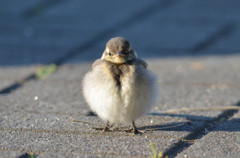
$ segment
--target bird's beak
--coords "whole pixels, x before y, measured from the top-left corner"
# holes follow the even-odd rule
[[[121,64],[126,62],[126,58],[124,54],[122,52],[118,52],[114,55],[113,62],[114,62],[118,64]]]
[[[119,56],[124,56],[122,52],[117,52],[116,55]]]

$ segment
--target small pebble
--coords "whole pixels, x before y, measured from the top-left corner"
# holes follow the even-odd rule
[[[35,101],[38,100],[38,96],[35,96],[34,99]]]

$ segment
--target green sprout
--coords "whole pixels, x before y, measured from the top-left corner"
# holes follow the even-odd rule
[[[151,142],[150,144],[152,149],[153,155],[153,157],[152,158],[168,158],[168,156],[166,156],[164,157],[164,153],[163,152],[159,152],[158,155],[156,149],[153,143]]]
[[[46,79],[46,78],[57,70],[57,66],[55,64],[51,64],[46,66],[41,67],[37,70],[36,75],[38,79]]]
[[[31,158],[34,158],[34,154],[32,153],[29,153],[31,154],[27,157]]]

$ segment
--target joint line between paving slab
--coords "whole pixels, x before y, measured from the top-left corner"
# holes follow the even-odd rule
[[[103,156],[107,156],[105,155],[112,156],[130,157],[129,158],[135,157],[139,157],[139,155],[127,154],[122,153],[118,152],[110,153],[103,153],[94,151],[88,152],[84,151],[80,149],[70,151],[58,150],[54,149],[42,150],[30,150],[32,149],[27,150],[23,148],[1,148],[0,146],[0,151],[16,151],[21,152],[23,153],[19,155],[18,158],[30,158],[31,154],[35,155],[33,156],[35,157],[39,156],[45,152],[59,153],[63,153],[68,154],[68,153],[72,155],[73,154],[84,154],[85,156],[88,155],[96,157]],[[140,155],[146,157],[149,155]],[[25,157],[25,156],[29,156],[30,157]]]
[[[235,116],[233,115],[239,111],[237,110],[225,110],[220,114],[213,120],[211,121],[215,123],[215,124],[210,123],[207,121],[205,121],[204,125],[199,128],[195,130],[191,133],[175,144],[171,147],[165,151],[164,155],[167,156],[174,157],[176,156],[188,148],[192,145],[198,140],[205,136],[210,132],[216,128],[217,126],[218,125],[227,121],[232,117]],[[240,100],[239,102],[234,105],[236,106],[240,106]],[[188,141],[189,140],[191,141]]]
[[[65,1],[67,0],[46,0],[42,1],[41,3],[39,3],[32,7],[24,11],[22,15],[23,15],[23,18],[32,18],[40,14],[45,10],[48,8],[49,8],[61,2]]]
[[[192,48],[191,51],[193,54],[199,51],[201,51],[205,49],[206,49],[213,44],[219,39],[222,37],[229,35],[235,31],[236,29],[236,24],[234,23],[229,23],[222,27],[202,42],[201,42]]]
[[[105,133],[101,131],[97,132],[93,127],[85,126],[90,129],[89,130],[83,131],[67,130],[49,129],[30,128],[16,128],[6,127],[0,128],[0,132],[5,132],[14,133],[12,132],[21,133],[36,133],[47,134],[64,135],[72,135],[87,136],[96,137],[96,138],[100,136],[110,136],[114,138],[115,137],[119,138],[119,136],[123,137],[127,136],[138,137],[142,137],[142,135],[132,135],[132,133],[128,133],[121,131],[128,128],[123,128],[113,132]],[[150,138],[154,138],[156,139],[162,137],[158,135],[149,135],[146,137]],[[171,137],[169,136],[168,138],[170,139]],[[166,138],[166,136],[163,137]]]
[[[33,80],[37,78],[35,74],[30,74],[30,75],[21,80],[16,82],[9,86],[1,90],[0,91],[0,95],[6,95],[12,92],[13,91],[14,91],[21,87],[27,82],[31,80]]]
[[[31,152],[27,153],[29,152],[26,152],[17,157],[20,158],[36,158],[38,155],[35,153]]]
[[[105,29],[94,37],[88,41],[84,43],[78,47],[72,49],[64,56],[60,58],[54,62],[57,65],[61,65],[61,64],[77,55],[77,54],[82,53],[95,45],[109,36],[119,31],[132,25],[138,21],[139,21],[143,20],[152,15],[156,12],[161,11],[166,8],[167,8],[175,3],[177,1],[170,1],[166,0],[164,1],[157,1],[157,3],[154,3],[142,9],[128,18],[118,23],[117,23],[106,29]]]
[[[164,1],[157,1],[157,2],[150,5],[149,5],[143,9],[142,9],[128,18],[127,18],[120,22],[115,24],[109,28],[105,29],[97,35],[88,41],[84,43],[78,47],[71,49],[65,55],[52,62],[48,63],[50,64],[53,63],[58,66],[62,65],[63,63],[72,58],[78,54],[83,52],[87,50],[95,45],[102,40],[103,40],[108,36],[114,33],[119,31],[123,28],[129,27],[131,25],[139,21],[143,20],[152,15],[156,12],[161,11],[166,8],[167,8],[175,3],[177,1],[170,1],[166,0]],[[17,90],[18,88],[22,87],[23,83],[25,83],[31,80],[33,80],[37,79],[36,74],[30,74],[29,76],[19,82],[16,82],[9,86],[1,90],[0,91],[0,95],[5,95],[9,94],[13,91]],[[48,6],[49,5],[51,6],[58,2],[55,1],[50,3],[44,2],[38,5]],[[36,6],[29,10],[33,10]],[[27,10],[23,13],[26,14]],[[29,77],[31,76],[35,76],[34,77]],[[26,79],[29,78],[31,79]]]

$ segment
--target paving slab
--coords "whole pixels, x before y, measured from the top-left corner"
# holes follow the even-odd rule
[[[6,15],[6,14],[11,17],[13,15],[15,16],[20,14],[25,10],[43,1],[41,0],[30,1],[26,0],[19,1],[9,0],[3,0],[0,2],[1,6],[1,10],[0,12],[2,16],[0,16],[1,17],[7,16]]]
[[[78,153],[62,152],[45,152],[41,153],[39,156],[38,154],[38,158],[46,158],[61,157],[67,158],[80,157],[85,157],[87,158],[98,157],[98,155],[84,154]]]
[[[0,123],[1,144],[0,148],[3,150],[20,151],[28,151],[28,153],[32,152],[40,155],[45,152],[54,152],[52,153],[65,152],[70,154],[77,154],[94,156],[99,155],[103,157],[107,156],[112,157],[116,156],[127,157],[135,156],[145,157],[151,155],[150,141],[154,143],[158,151],[166,150],[172,143],[176,143],[192,131],[202,125],[202,122],[193,121],[190,125],[188,120],[168,117],[150,116],[145,116],[138,120],[136,123],[140,130],[145,130],[145,134],[137,136],[120,131],[116,131],[103,133],[90,128],[98,125],[89,125],[85,123],[76,123],[72,122],[72,119],[80,120],[84,122],[99,124],[104,124],[96,117],[77,116],[54,114],[40,114],[25,112],[1,112]],[[121,129],[125,129],[129,128],[129,125],[120,125]]]
[[[174,99],[172,98],[178,98],[179,103],[175,104],[176,108],[180,103],[182,108],[184,104],[185,106],[190,107],[195,105],[202,106],[225,106],[233,104],[238,102],[239,98],[240,88],[238,84],[238,81],[240,78],[239,72],[240,68],[239,60],[239,56],[235,55],[237,56],[219,57],[214,56],[210,57],[188,58],[183,58],[152,60],[149,62],[149,68],[157,74],[160,86],[160,92],[162,97],[167,98],[166,100],[168,105],[165,108],[169,106],[169,104],[174,105],[174,103],[170,104]],[[162,88],[166,88],[165,92]],[[181,97],[184,100],[180,101]],[[180,102],[185,101],[185,104]],[[162,102],[162,105],[167,104]],[[169,87],[173,88],[171,91]],[[194,100],[192,103],[192,98]],[[176,95],[176,97],[172,96]],[[224,96],[228,96],[227,98]]]
[[[240,51],[240,47],[238,43],[240,35],[240,28],[239,24],[235,27],[237,27],[233,34],[226,36],[223,38],[218,40],[216,43],[209,47],[209,50],[216,51],[226,52],[230,52],[238,54]]]
[[[33,73],[36,71],[36,67],[38,66],[29,66],[31,67],[25,66],[20,67],[16,66],[10,66],[5,67],[0,67],[0,90],[1,90],[20,80]]]
[[[151,141],[156,145],[158,151],[164,151],[166,150],[189,134],[195,129],[201,127],[205,121],[211,120],[222,112],[221,111],[205,112],[199,113],[198,111],[172,115],[161,115],[160,111],[174,108],[191,107],[200,107],[223,106],[229,105],[233,102],[238,100],[239,87],[235,86],[239,79],[237,74],[239,70],[238,56],[224,58],[197,58],[153,60],[148,59],[149,67],[159,76],[159,85],[161,89],[161,100],[156,106],[153,111],[160,114],[155,116],[149,115],[138,120],[137,124],[141,129],[146,130],[150,129],[149,133],[144,134],[148,137],[129,138],[131,135],[119,133],[108,133],[107,136],[93,130],[87,125],[79,123],[73,123],[71,119],[103,124],[97,117],[87,117],[85,116],[89,110],[81,95],[81,79],[86,72],[91,68],[91,63],[73,64],[64,65],[55,73],[45,80],[33,81],[26,84],[21,89],[1,98],[1,131],[4,149],[26,151],[31,151],[40,155],[42,153],[47,155],[51,152],[58,155],[65,151],[69,155],[76,154],[93,156],[112,157],[117,156],[122,157],[141,156],[145,157],[152,154],[148,143]],[[221,96],[232,96],[223,98],[226,104],[218,104],[214,98]],[[222,71],[217,71],[222,64],[231,60],[231,63]],[[137,146],[125,145],[128,141],[143,145]],[[203,97],[209,88],[217,92],[207,93],[207,97]],[[201,98],[204,98],[209,104],[203,104]],[[26,139],[29,139],[30,144],[22,142]],[[190,99],[187,101],[183,95],[188,95]],[[16,145],[11,145],[8,140],[13,141]],[[227,72],[230,69],[236,73]],[[170,126],[176,126],[176,128],[167,128]],[[237,93],[231,94],[232,89]],[[178,128],[179,123],[184,125]],[[143,149],[145,149],[144,154],[141,154]],[[191,122],[189,127],[189,119]]]
[[[232,24],[237,25],[238,21],[237,16],[233,21],[231,15],[235,14],[235,11],[230,9],[226,6],[221,6],[222,5],[224,1],[219,2],[220,7],[214,6],[214,9],[209,10],[209,6],[213,7],[213,2],[207,2],[203,4],[199,4],[194,2],[188,1],[183,2],[185,3],[174,3],[171,7],[160,10],[150,17],[146,19],[140,21],[119,31],[108,37],[109,39],[113,36],[122,36],[128,38],[132,43],[135,48],[139,54],[144,57],[151,57],[174,56],[186,56],[206,54],[217,54],[220,50],[219,54],[223,54],[240,53],[231,51],[223,52],[219,49],[209,49],[213,51],[200,52],[198,53],[192,51],[196,47],[203,42],[210,39],[212,35],[219,35],[219,38],[223,38],[223,44],[225,38],[222,34],[223,30],[226,30],[229,25]],[[218,14],[221,15],[219,8],[224,8],[226,12],[227,17],[223,18],[213,16]],[[240,37],[236,35],[232,42],[229,46],[229,50],[235,49],[230,46],[237,42]],[[105,44],[106,40],[102,40],[101,46]],[[195,8],[200,12],[195,12]],[[240,3],[235,1],[231,3]],[[199,10],[205,10],[206,8],[207,12]],[[226,42],[225,46],[229,45]]]
[[[26,112],[2,111],[1,114],[1,130],[27,130],[25,131],[33,130],[41,132],[63,133],[78,134],[91,134],[100,133],[92,129],[92,127],[100,126],[99,127],[105,126],[105,122],[101,121],[98,117],[94,116],[88,117],[81,115],[61,114],[49,113],[51,114],[36,112]],[[158,136],[156,132],[161,131],[176,131],[189,132],[201,125],[203,123],[195,121],[191,122],[184,118],[173,118],[169,116],[157,116],[147,115],[136,121],[136,125],[141,129],[146,131],[146,134],[152,134],[152,136]],[[118,124],[114,127],[125,128],[130,127],[130,124]],[[125,134],[120,132],[117,130],[116,134]],[[76,122],[72,120],[80,120],[80,122]]]
[[[174,59],[165,59],[161,61],[157,60],[148,63],[150,68],[158,75],[160,91],[160,99],[158,103],[154,108],[153,112],[161,114],[161,111],[172,109],[190,108],[211,107],[221,107],[234,105],[239,102],[240,88],[238,85],[238,80],[240,79],[239,72],[239,56],[229,56],[224,58],[222,57],[189,58]],[[191,120],[207,120],[212,119],[221,113],[221,110],[207,111],[201,111],[197,110],[195,111],[181,112],[170,115],[173,117],[183,117],[187,118]],[[228,65],[224,63],[232,63]],[[220,66],[222,68],[219,70]]]
[[[205,56],[194,58],[188,57],[176,58],[162,58],[154,59],[150,57],[142,58],[147,61],[151,70],[158,76],[158,80],[160,89],[160,99],[153,111],[160,111],[174,108],[193,107],[201,107],[224,106],[228,106],[236,104],[239,101],[240,89],[238,82],[240,78],[239,73],[240,68],[239,59],[240,61],[239,55],[232,55],[228,56],[211,56],[203,57]],[[93,51],[88,51],[92,53],[91,61],[95,56],[95,59],[99,58],[103,51],[105,46],[102,42],[102,47],[100,44],[93,49]],[[217,114],[221,113],[221,111],[210,112],[208,111],[201,112],[200,111],[187,113],[191,116],[190,113],[191,113],[197,116],[200,115],[209,116],[211,117]],[[75,58],[67,62],[71,63],[75,63],[81,58],[81,54]],[[141,58],[145,56],[148,56],[147,52],[143,52],[139,57]],[[204,117],[201,119],[205,119]]]
[[[29,24],[26,19],[24,19],[22,15],[24,11],[44,1],[40,0],[28,2],[26,1],[17,2],[9,0],[11,1],[0,1],[1,7],[1,16],[0,16],[2,23],[0,23],[0,30],[1,34],[0,41],[0,65],[28,65],[33,63],[38,64],[51,62],[56,59],[56,55],[61,56],[66,53],[66,47],[56,46],[57,41],[51,40],[52,35],[50,34],[54,31],[50,30],[51,31],[45,30],[49,33],[47,38],[44,39],[40,38],[38,33],[42,33],[37,29],[36,29]],[[42,41],[46,41],[45,43]],[[37,24],[40,25],[40,23]]]
[[[239,157],[240,153],[240,112],[236,113],[231,119],[225,122],[218,125],[213,131],[209,131],[209,133],[200,140],[196,142],[191,146],[176,157],[210,157],[223,158],[227,157],[231,158],[235,158]]]
[[[163,11],[163,15],[167,17],[176,17],[183,18],[181,17],[197,18],[212,19],[212,18],[216,19],[229,20],[239,20],[240,11],[239,11],[238,7],[240,4],[239,0],[229,0],[231,1],[223,0],[216,0],[208,1],[203,3],[199,1],[197,2],[189,0],[185,0],[184,2],[179,3],[168,10]]]
[[[128,38],[132,43],[135,48],[139,54],[145,57],[149,57],[170,56],[179,55],[178,53],[186,54],[189,51],[199,43],[205,40],[210,35],[218,31],[219,28],[224,27],[225,23],[224,21],[212,20],[206,23],[198,19],[189,19],[185,20],[173,18],[161,18],[161,12],[158,13],[160,14],[156,14],[150,18],[144,21],[140,24],[137,24],[129,28],[123,30],[118,33],[118,35]]]
[[[240,89],[238,82],[240,78],[239,73],[240,68],[238,55],[226,58],[220,58],[176,59],[170,59],[148,60],[149,68],[158,76],[160,91],[160,99],[153,110],[153,112],[179,108],[225,106],[233,105],[239,101]],[[45,80],[35,81],[31,81],[19,90],[8,96],[2,97],[0,99],[2,104],[1,109],[6,110],[10,108],[9,105],[11,105],[11,110],[20,110],[46,112],[54,112],[78,114],[87,114],[89,109],[83,98],[81,90],[82,88],[81,82],[83,77],[87,71],[91,70],[91,63],[76,64],[73,65],[69,64],[63,66],[55,73]],[[215,111],[213,112],[196,112],[197,115],[209,116],[213,117],[222,111]],[[231,62],[231,64],[226,65],[223,63]],[[221,71],[219,71],[219,67],[223,67]]]
[[[65,21],[70,22],[69,25],[76,24],[80,25],[84,28],[88,27],[101,30],[106,28],[110,26],[110,24],[114,24],[119,22],[123,20],[148,6],[154,5],[155,4],[159,4],[159,2],[155,0],[149,1],[143,1],[139,2],[135,0],[129,2],[129,1],[125,0],[118,3],[118,5],[115,5],[116,3],[110,0],[105,0],[104,2],[94,1],[94,3],[85,2],[85,1],[72,0],[71,2],[66,1],[46,10],[44,13],[34,18],[37,20],[41,20],[45,19],[49,23],[62,23],[66,25]],[[55,17],[55,21],[49,20]],[[135,3],[138,2],[138,5]],[[163,2],[165,1],[160,1]]]
[[[201,127],[203,123],[202,120],[211,120],[221,112],[189,113],[181,115],[151,116],[146,116],[137,121],[137,125],[141,124],[140,129],[152,129],[157,131],[147,133],[144,138],[133,138],[129,139],[129,135],[124,135],[117,133],[110,133],[107,136],[97,133],[88,126],[80,124],[72,123],[72,119],[87,121],[91,121],[94,123],[103,123],[96,117],[85,117],[88,108],[81,95],[81,79],[86,72],[91,68],[91,63],[83,63],[72,65],[68,64],[63,66],[55,73],[45,80],[36,81],[32,81],[26,84],[21,89],[1,98],[1,129],[3,148],[20,151],[30,151],[41,154],[42,153],[47,154],[49,151],[57,155],[62,152],[73,154],[96,156],[96,155],[113,157],[116,156],[124,157],[139,156],[147,156],[152,154],[148,143],[151,141],[157,146],[158,151],[163,151],[169,148],[190,133],[196,128]],[[201,101],[198,97],[194,97],[193,91],[188,92],[188,96],[193,98],[192,101],[182,99],[178,95],[189,90],[189,86],[195,89],[196,94],[201,94],[215,83],[221,84],[235,84],[234,79],[238,80],[235,75],[229,72],[229,78],[226,78],[223,83],[218,79],[226,73],[215,71],[223,62],[232,61],[232,64],[225,68],[238,72],[238,58],[235,56],[220,60],[215,58],[181,59],[148,60],[149,66],[159,77],[159,85],[161,88],[161,97],[167,104],[170,100],[174,100],[171,104],[165,105],[159,102],[156,107],[161,110],[178,107],[195,107],[202,106]],[[124,145],[128,140],[137,144],[141,144],[142,146],[134,146]],[[184,124],[178,128],[163,129],[169,126],[178,126],[179,121]],[[191,121],[191,128],[187,125],[191,117],[198,121]],[[208,99],[214,100],[210,92]],[[143,148],[147,151],[143,155],[141,154]],[[167,95],[168,91],[172,91],[173,95]],[[74,148],[69,147],[69,143],[74,144]],[[220,92],[227,86],[220,87]],[[204,80],[198,77],[199,72]],[[210,72],[216,73],[215,78]],[[207,105],[209,106],[217,105],[216,103]],[[10,145],[9,140],[16,145]],[[177,104],[182,101],[183,105]],[[218,86],[212,88],[214,89],[219,88]],[[120,143],[120,148],[116,148]],[[230,102],[228,98],[226,102]],[[198,106],[195,102],[199,102]],[[234,87],[238,90],[240,88]],[[113,145],[115,148],[111,149]]]
[[[3,52],[0,56],[0,65],[24,65],[54,62],[55,61],[65,55],[71,50],[85,45],[87,41],[94,42],[96,36],[100,35],[107,31],[107,28],[111,29],[112,26],[119,23],[128,17],[143,9],[148,5],[152,5],[160,2],[154,1],[148,1],[138,2],[138,6],[134,6],[136,1],[132,2],[132,1],[125,5],[126,2],[121,1],[116,7],[108,7],[115,2],[110,1],[104,2],[107,4],[102,6],[102,2],[97,1],[91,5],[87,2],[74,0],[70,2],[66,1],[56,4],[52,7],[43,8],[41,13],[33,18],[26,19],[18,15],[20,13],[14,13],[13,18],[6,18],[6,23],[0,23],[1,32],[0,43],[1,45],[0,50]],[[36,2],[36,6],[45,7],[40,5],[42,4]],[[2,15],[4,19],[4,15],[8,17],[8,10],[6,13]],[[121,10],[125,7],[124,12]],[[110,12],[111,10],[111,14],[107,14]]]
[[[100,43],[97,46],[99,51],[104,50],[105,45],[107,41],[111,38],[115,36],[121,36],[126,38],[130,41],[137,52],[139,56],[146,58],[166,57],[183,56],[194,55],[191,51],[194,47],[209,37],[209,35],[213,34],[226,25],[227,23],[226,21],[218,20],[210,20],[207,22],[194,18],[185,20],[181,19],[171,18],[162,18],[161,15],[162,15],[160,11],[156,14],[147,19],[114,33],[110,36],[106,36],[108,37],[104,40],[98,42]],[[75,61],[77,62],[79,58],[80,62],[81,60],[80,56],[70,60]],[[176,25],[178,27],[176,30]]]
[[[9,158],[17,158],[25,154],[23,153],[25,152],[17,151],[8,151],[0,150],[0,153],[1,157],[6,158],[4,157]]]
[[[1,107],[0,105],[1,110],[8,110],[23,111],[21,110],[28,111],[47,112],[47,113],[51,112],[58,113],[70,113],[79,115],[80,114],[84,114],[88,113],[89,109],[85,102],[83,98],[82,92],[82,79],[85,73],[91,68],[91,64],[80,64],[78,65],[67,65],[61,68],[55,73],[45,80],[38,80],[40,81],[35,80],[31,81],[22,88],[15,92],[10,95],[5,96],[0,98],[1,102]]]
[[[149,68],[158,76],[160,91],[160,99],[153,110],[155,112],[179,108],[223,106],[228,106],[233,105],[239,101],[240,89],[238,82],[240,78],[239,73],[240,68],[238,55],[226,58],[203,58],[193,59],[189,58],[183,59],[170,59],[148,60]],[[87,71],[91,70],[91,63],[76,64],[72,65],[68,64],[62,67],[55,73],[45,80],[35,81],[31,81],[19,90],[8,96],[2,97],[0,98],[2,106],[1,107],[2,110],[20,110],[44,112],[53,112],[79,114],[88,114],[89,109],[83,98],[81,90],[82,88],[81,82],[83,77]],[[220,113],[222,111],[215,111],[213,112],[192,112],[195,116],[201,115],[206,116],[201,119],[210,119]],[[230,62],[232,63],[225,66],[224,64]],[[223,67],[221,71],[219,71],[219,67]]]

